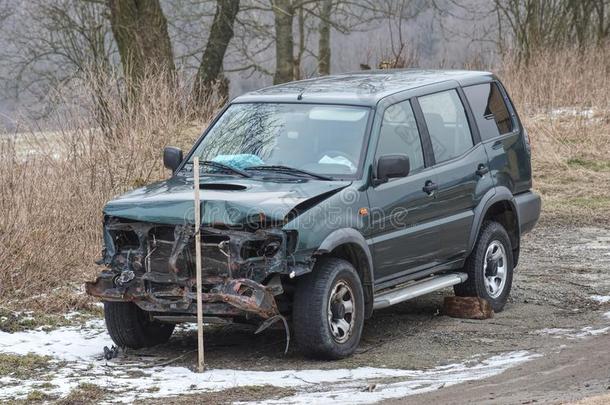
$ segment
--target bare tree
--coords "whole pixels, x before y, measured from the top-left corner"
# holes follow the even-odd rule
[[[601,45],[609,38],[608,11],[610,4],[608,0],[494,0],[495,10],[499,27],[500,42],[509,42],[516,51],[519,58],[527,64],[533,53],[544,48],[556,49],[565,46],[576,44],[582,49],[593,44]],[[508,38],[502,37],[504,33],[508,34]]]
[[[49,91],[60,83],[83,78],[83,73],[89,71],[106,72],[112,68],[112,55],[115,50],[109,25],[105,13],[106,7],[102,0],[32,0],[26,3],[20,3],[2,25],[2,33],[10,45],[4,48],[0,60],[3,68],[10,80],[6,80],[14,97],[38,100],[48,97]]]
[[[203,102],[209,98],[212,87],[218,80],[225,81],[220,76],[223,66],[223,62],[228,45],[234,34],[233,28],[236,16],[239,10],[239,0],[218,0],[216,13],[211,28],[206,47],[203,53],[203,57],[195,78],[194,87],[195,100],[199,104]],[[228,85],[221,86],[220,97],[224,99],[228,99]]]
[[[168,81],[172,81],[175,68],[171,43],[169,38],[166,18],[158,0],[107,0],[110,11],[110,21],[115,40],[117,44],[125,77],[133,88],[137,87],[137,83],[148,73],[154,74],[161,72],[166,75]]]
[[[318,57],[318,71],[320,75],[329,75],[331,67],[331,49],[330,45],[331,25],[331,14],[333,6],[332,0],[323,0],[321,6],[319,28]]]
[[[276,67],[273,82],[275,84],[283,83],[293,80],[294,74],[294,53],[293,24],[295,6],[293,0],[272,0],[272,7],[274,15],[275,27],[275,39]]]

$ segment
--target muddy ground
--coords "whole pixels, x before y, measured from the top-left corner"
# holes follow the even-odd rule
[[[569,346],[562,358],[569,358],[570,347],[591,336],[601,335],[591,339],[590,355],[592,360],[600,354],[610,361],[610,339],[607,334],[610,321],[602,315],[610,310],[610,303],[599,302],[591,297],[610,296],[610,230],[599,228],[578,228],[545,224],[524,238],[520,262],[516,273],[510,300],[504,312],[496,314],[493,319],[480,321],[448,318],[441,313],[443,296],[452,293],[451,289],[445,290],[379,311],[366,323],[360,348],[351,358],[335,362],[323,362],[304,359],[293,344],[285,357],[283,353],[285,338],[283,330],[268,331],[260,335],[253,335],[254,328],[235,325],[208,327],[205,332],[206,362],[211,368],[224,368],[258,370],[352,368],[362,366],[423,369],[459,362],[478,356],[487,356],[518,350],[525,350],[553,357],[563,345]],[[176,334],[168,345],[142,353],[172,358],[185,355],[174,363],[190,367],[196,362],[196,333],[192,330]],[[590,390],[585,393],[603,391],[610,386],[610,362],[597,366],[602,377],[597,390]],[[564,396],[560,391],[548,397],[560,401]],[[605,353],[593,349],[605,345]],[[549,387],[550,391],[563,389],[559,387]],[[574,395],[566,395],[564,399],[574,399]],[[462,389],[458,385],[453,391]]]
[[[269,330],[254,336],[254,327],[235,325],[205,326],[206,363],[211,370],[245,371],[246,378],[260,378],[254,382],[234,381],[208,392],[188,384],[201,378],[182,368],[167,370],[176,366],[194,369],[196,362],[196,333],[193,327],[180,327],[168,344],[151,349],[124,352],[108,363],[101,358],[102,345],[110,342],[100,321],[93,321],[90,332],[67,330],[67,336],[85,337],[78,345],[94,344],[92,356],[75,362],[69,357],[59,364],[65,375],[41,374],[35,383],[0,378],[0,395],[3,389],[19,393],[17,386],[50,387],[45,398],[54,400],[66,395],[56,393],[63,384],[72,384],[67,391],[73,396],[91,402],[124,400],[130,396],[139,403],[231,403],[237,401],[275,401],[279,403],[328,403],[330,398],[336,403],[370,403],[384,398],[393,403],[405,402],[404,395],[419,394],[407,398],[424,403],[523,403],[540,402],[560,403],[610,393],[610,229],[560,226],[546,223],[524,238],[520,263],[515,276],[511,298],[504,311],[487,320],[470,320],[449,318],[441,313],[443,297],[453,292],[448,289],[376,312],[365,324],[362,342],[356,354],[348,359],[332,362],[313,361],[302,357],[296,346],[291,345],[288,354],[284,356],[285,335],[283,329]],[[162,393],[165,387],[160,379],[172,380],[177,372],[183,373],[175,381],[190,379],[178,396],[168,397]],[[332,383],[316,383],[308,380],[322,374],[343,373],[348,369],[348,374]],[[381,377],[369,376],[358,367],[374,367],[378,370],[391,369]],[[493,357],[497,357],[490,373],[479,368]],[[382,392],[379,396],[354,396],[363,391]],[[253,370],[280,372],[280,377],[273,373],[254,375]],[[11,351],[10,345],[4,345],[0,336],[0,351]],[[132,395],[134,383],[140,394]],[[310,374],[305,370],[328,370]],[[298,383],[284,384],[289,378]],[[496,365],[508,361],[504,367]]]

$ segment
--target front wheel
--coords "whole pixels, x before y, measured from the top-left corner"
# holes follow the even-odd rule
[[[509,236],[502,225],[493,221],[487,221],[482,226],[477,241],[472,252],[465,263],[464,269],[468,275],[468,279],[463,283],[453,286],[456,296],[473,296],[487,299],[495,312],[501,312],[506,304],[511,289],[513,276],[513,265],[512,248]]]
[[[159,344],[166,343],[172,335],[175,325],[163,323],[152,320],[147,312],[139,308],[136,304],[129,302],[104,302],[104,308],[106,325],[110,336],[117,346],[135,349],[154,346]]]
[[[361,281],[353,266],[347,261],[336,258],[322,258],[316,265],[313,272],[302,277],[299,281],[295,293],[293,309],[293,327],[297,343],[304,354],[311,357],[327,359],[338,359],[347,357],[354,353],[359,343],[364,323],[364,296]]]

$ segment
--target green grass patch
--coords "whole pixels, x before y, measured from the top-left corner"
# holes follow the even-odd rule
[[[610,161],[606,161],[602,160],[600,161],[581,158],[572,158],[567,161],[568,166],[575,168],[583,168],[597,172],[610,171]]]
[[[5,353],[0,353],[0,376],[5,376],[20,379],[43,373],[57,366],[59,364],[50,362],[53,359],[49,356],[42,356],[30,353],[26,355],[21,355]]]
[[[77,325],[81,325],[90,319],[103,317],[103,310],[96,307],[89,309],[80,311],[76,314],[69,317],[59,313],[42,313],[29,311],[23,312],[12,311],[6,308],[0,307],[0,331],[12,333],[40,328],[44,331],[49,331],[64,326]]]
[[[11,333],[34,329],[42,327],[45,330],[51,330],[56,328],[74,323],[74,319],[68,320],[65,316],[57,314],[42,314],[30,312],[14,312],[0,307],[0,331]]]
[[[570,198],[566,200],[568,204],[583,208],[594,209],[599,209],[610,208],[610,197],[593,196],[589,197],[580,197]]]
[[[109,391],[97,385],[89,383],[80,383],[76,388],[71,391],[69,395],[56,402],[56,404],[68,405],[68,404],[72,405],[77,404],[81,405],[92,404],[96,404],[102,401],[109,392]]]
[[[39,390],[34,390],[29,392],[26,398],[26,402],[28,403],[35,402],[41,402],[50,400],[52,397],[45,393]]]

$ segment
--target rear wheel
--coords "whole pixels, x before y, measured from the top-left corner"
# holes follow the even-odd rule
[[[359,343],[362,331],[364,318],[364,297],[360,279],[353,266],[345,260],[334,258],[323,258],[317,263],[313,272],[304,276],[300,279],[295,292],[293,311],[293,327],[297,343],[304,354],[311,357],[327,359],[339,359],[349,356],[354,353]]]
[[[117,346],[136,349],[146,347],[150,347],[167,342],[172,335],[175,325],[163,323],[157,321],[151,320],[149,314],[141,309],[136,304],[129,302],[104,302],[104,308],[106,325],[110,336]]]
[[[482,225],[478,238],[473,250],[465,264],[464,269],[468,274],[468,279],[463,283],[454,286],[455,294],[459,296],[474,296],[486,299],[491,305],[495,312],[501,312],[507,302],[512,284],[513,272],[513,265],[512,248],[509,236],[503,226],[497,222],[489,221]]]

